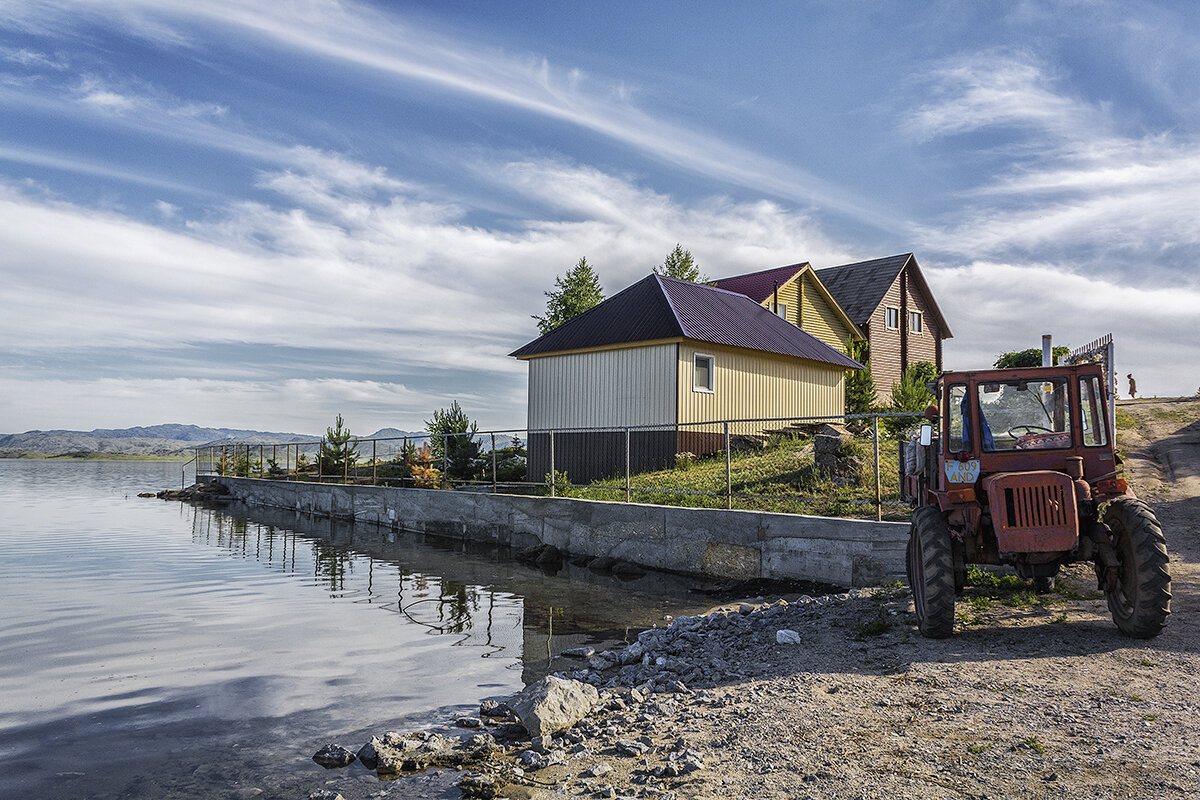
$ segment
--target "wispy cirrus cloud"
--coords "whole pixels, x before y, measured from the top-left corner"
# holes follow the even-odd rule
[[[36,25],[78,25],[80,20],[141,35],[161,46],[184,47],[199,29],[219,29],[224,34],[261,42],[310,59],[321,59],[372,72],[400,85],[420,84],[529,115],[568,124],[629,147],[640,155],[690,172],[850,216],[875,227],[900,231],[905,222],[890,210],[787,162],[779,161],[708,134],[692,125],[643,110],[632,100],[638,93],[620,81],[586,73],[575,67],[554,65],[546,58],[508,51],[476,41],[447,37],[389,13],[385,15],[364,4],[326,0],[264,4],[237,0],[202,0],[182,5],[166,5],[148,0],[121,0],[105,5],[46,1],[26,11]],[[120,99],[100,94],[99,98],[116,104]],[[223,146],[209,138],[210,146]]]
[[[999,143],[992,141],[975,157],[984,164],[1002,152],[990,174],[962,194],[964,206],[935,224],[925,223],[915,227],[923,245],[943,253],[974,258],[1034,254],[1057,256],[1078,269],[1086,266],[1110,273],[1120,260],[1136,259],[1136,272],[1163,270],[1197,286],[1193,257],[1200,233],[1193,221],[1200,218],[1200,193],[1195,189],[1200,173],[1200,136],[1174,130],[1124,132],[1104,103],[1086,100],[1065,88],[1066,80],[1025,53],[991,52],[957,58],[923,76],[933,98],[913,110],[905,129],[922,142],[984,132],[1006,134]]]

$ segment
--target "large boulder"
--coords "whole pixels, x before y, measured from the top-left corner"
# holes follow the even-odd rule
[[[548,676],[528,687],[509,701],[508,705],[517,716],[531,737],[547,736],[570,728],[590,713],[600,699],[596,687],[578,681]]]

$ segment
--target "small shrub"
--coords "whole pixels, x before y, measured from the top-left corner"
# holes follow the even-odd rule
[[[983,744],[971,744],[967,746],[967,751],[972,754],[981,754],[991,749],[994,746],[988,742]]]
[[[1039,754],[1045,754],[1045,747],[1036,736],[1028,736],[1022,741],[1021,745],[1038,753]]]
[[[442,471],[432,466],[433,456],[431,449],[428,444],[424,444],[416,451],[416,462],[412,465],[411,472],[415,487],[431,489],[440,487],[442,480]]]
[[[685,471],[691,468],[698,458],[695,454],[686,451],[675,454],[675,460],[676,468]]]

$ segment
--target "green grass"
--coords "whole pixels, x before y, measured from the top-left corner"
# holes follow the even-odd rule
[[[972,754],[979,755],[991,749],[994,746],[988,742],[983,744],[971,744],[967,746],[967,751]]]
[[[843,454],[856,456],[858,468],[842,482],[834,481],[816,466],[807,436],[775,435],[762,450],[734,453],[731,458],[730,481],[733,508],[852,517],[874,517],[874,472],[870,439],[854,439],[843,445]],[[666,469],[633,474],[630,479],[632,502],[691,507],[726,508],[725,454],[721,452],[692,460],[683,468]],[[896,441],[880,434],[881,493],[884,501],[898,501],[899,487]],[[581,487],[568,487],[557,490],[559,496],[616,501],[625,500],[625,478],[620,476]],[[907,507],[885,507],[883,512],[886,519],[903,520],[910,517]]]
[[[1115,421],[1117,430],[1132,430],[1138,428],[1138,423],[1134,417],[1125,410],[1118,407],[1115,413]]]
[[[1045,754],[1045,747],[1036,736],[1029,736],[1022,741],[1021,745],[1038,753],[1039,754]]]

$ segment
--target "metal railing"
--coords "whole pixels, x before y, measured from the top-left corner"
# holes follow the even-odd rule
[[[522,429],[350,439],[340,443],[325,438],[273,443],[228,442],[196,448],[196,474],[220,474],[283,480],[503,492],[729,508],[831,508],[834,516],[858,509],[882,520],[884,509],[909,507],[899,496],[894,450],[881,451],[881,442],[896,439],[886,429],[918,425],[921,413],[882,413],[853,415],[739,419],[692,423],[611,427]],[[838,478],[828,467],[830,454],[815,452],[815,436],[826,423],[853,430],[852,460],[860,462],[869,437],[869,474]],[[770,457],[782,448],[785,457]],[[813,485],[833,491],[814,492]]]

